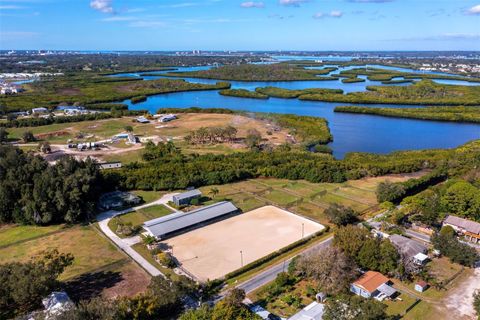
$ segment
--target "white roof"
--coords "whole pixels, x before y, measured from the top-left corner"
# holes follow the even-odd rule
[[[422,253],[418,253],[418,254],[414,256],[414,260],[415,259],[419,261],[423,261],[422,262],[428,259],[428,256]]]
[[[204,222],[239,210],[231,202],[223,201],[188,212],[181,212],[181,211],[148,221],[144,223],[144,228],[154,236],[159,237],[169,233],[189,227],[199,223]]]
[[[315,301],[314,301],[299,312],[292,316],[293,317],[288,318],[288,320],[321,320],[323,317],[324,308],[324,304],[319,303]]]

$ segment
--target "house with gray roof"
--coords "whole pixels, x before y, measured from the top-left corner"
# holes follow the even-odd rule
[[[200,198],[202,195],[201,191],[197,189],[195,189],[176,195],[173,196],[173,201],[177,206],[188,205],[190,204],[192,200],[196,198]]]
[[[423,254],[427,253],[428,249],[425,245],[415,240],[410,239],[400,235],[394,234],[389,236],[390,241],[397,249],[402,256],[411,260],[419,253]]]
[[[465,236],[466,239],[472,242],[476,243],[480,242],[480,223],[479,223],[452,215],[449,215],[443,222],[443,226],[450,226],[458,233]]]
[[[226,215],[238,212],[238,208],[234,206],[231,202],[223,201],[188,212],[181,212],[181,211],[148,221],[144,223],[143,228],[152,236],[158,239],[162,239],[173,233],[190,228],[198,224],[207,222]]]

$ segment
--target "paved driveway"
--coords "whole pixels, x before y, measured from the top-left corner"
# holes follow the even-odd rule
[[[133,259],[148,272],[151,276],[158,276],[160,275],[165,277],[164,274],[149,262],[133,249],[130,247],[133,245],[140,242],[141,240],[139,236],[123,239],[117,236],[108,226],[109,221],[115,216],[138,210],[144,208],[156,205],[164,205],[173,210],[177,211],[166,204],[171,201],[174,194],[166,194],[159,199],[153,202],[132,208],[127,209],[120,211],[116,211],[112,210],[100,213],[97,218],[100,228],[104,234],[108,237],[123,251]]]

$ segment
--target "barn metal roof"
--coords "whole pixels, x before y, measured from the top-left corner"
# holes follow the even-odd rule
[[[173,196],[174,201],[175,199],[177,200],[186,199],[198,196],[201,196],[201,191],[197,189],[195,189],[176,195]]]
[[[479,223],[452,215],[449,215],[444,221],[444,223],[456,226],[457,227],[464,229],[469,232],[476,234],[480,234],[480,223]]]
[[[162,217],[151,220],[144,223],[144,228],[152,234],[157,237],[203,222],[234,212],[238,210],[231,202],[223,201],[188,212],[178,212]]]

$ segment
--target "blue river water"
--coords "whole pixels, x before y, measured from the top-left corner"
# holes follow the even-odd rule
[[[384,153],[401,150],[443,148],[452,148],[472,140],[480,138],[480,126],[476,124],[445,122],[382,117],[381,116],[338,113],[332,112],[335,107],[341,105],[349,105],[345,103],[333,103],[272,98],[268,99],[251,99],[223,96],[216,91],[196,91],[154,95],[150,97],[145,101],[137,104],[131,104],[129,100],[123,101],[132,110],[147,110],[154,113],[160,108],[174,107],[179,108],[197,107],[208,108],[224,108],[256,112],[291,113],[295,114],[322,117],[328,120],[334,140],[330,145],[336,158],[343,158],[347,152],[361,152]],[[274,86],[290,89],[319,88],[343,89],[345,93],[366,90],[366,86],[373,85],[381,85],[381,82],[371,81],[364,77],[366,82],[344,84],[339,80],[272,82],[253,82],[231,81],[232,87],[253,90],[257,87]],[[183,78],[187,81],[199,83],[214,83],[218,80],[191,78]],[[144,76],[145,81],[165,77],[166,71],[159,71],[157,76]],[[393,107],[400,108],[421,106],[392,105],[381,104],[367,106],[372,107]],[[210,67],[180,67],[178,71],[204,70]],[[113,75],[120,76],[141,77],[137,72]],[[452,84],[464,84],[457,81],[445,80],[437,80],[438,82]],[[412,71],[407,69],[395,68],[401,71]],[[406,83],[397,85],[410,85]]]

